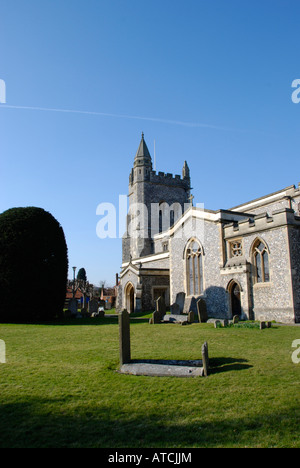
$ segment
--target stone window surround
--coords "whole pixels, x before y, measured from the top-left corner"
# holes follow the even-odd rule
[[[186,296],[189,297],[196,296],[190,291],[189,276],[189,261],[188,254],[189,246],[195,242],[199,245],[200,253],[198,257],[198,259],[202,259],[202,279],[199,274],[198,280],[199,284],[198,283],[199,292],[195,295],[197,296],[203,294],[204,289],[205,291],[204,284],[204,264],[203,259],[204,253],[202,245],[198,239],[194,237],[192,238],[187,241],[184,251],[185,275],[184,274],[185,280],[185,286]],[[198,265],[199,270],[198,270],[200,273],[200,265]],[[201,287],[202,284],[202,289]]]
[[[227,242],[228,250],[228,258],[234,258],[239,257],[244,255],[243,237],[237,237],[237,238],[231,239]],[[238,243],[240,244],[240,248],[241,252],[239,255],[234,255],[233,251],[234,249],[233,245]],[[238,248],[235,249],[238,250]]]
[[[271,275],[270,256],[270,252],[267,244],[261,237],[257,237],[253,242],[251,248],[251,261],[253,268],[253,285],[255,288],[272,286],[271,285]],[[257,275],[257,269],[255,256],[256,248],[260,243],[264,245],[264,250],[261,252],[267,252],[268,258],[268,270],[269,278],[266,282],[265,279],[265,270],[264,265],[263,258],[262,254],[260,254],[261,260],[262,278],[262,282],[258,282]]]

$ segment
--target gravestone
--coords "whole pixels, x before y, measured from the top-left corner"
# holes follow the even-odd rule
[[[180,313],[180,308],[179,304],[175,303],[171,305],[171,314],[174,315],[179,315]]]
[[[208,352],[208,344],[209,343],[205,342],[202,347],[202,354],[203,372],[204,376],[208,376],[209,361]]]
[[[70,310],[72,316],[76,316],[77,314],[77,310],[78,304],[76,299],[74,298],[73,298],[69,300],[68,310]]]
[[[168,314],[163,317],[163,322],[175,323],[180,324],[187,324],[189,319],[188,315],[184,314]]]
[[[193,323],[194,321],[194,312],[192,311],[191,310],[188,314],[188,323]]]
[[[155,299],[156,307],[156,309],[152,317],[153,318],[152,323],[157,324],[155,323],[160,323],[163,319],[163,318],[166,313],[166,307],[165,302],[163,297],[159,297],[156,301]]]
[[[266,328],[266,324],[265,321],[261,321],[260,324],[260,329],[265,329]]]
[[[91,299],[88,304],[88,310],[90,315],[95,314],[97,314],[98,310],[98,301],[95,299]]]
[[[191,296],[193,297],[189,297],[185,298],[183,312],[183,314],[188,314],[188,312],[193,311],[196,317],[198,315],[197,306],[197,301],[201,298],[199,297],[195,298],[197,297]]]
[[[197,307],[198,317],[199,323],[203,323],[207,321],[208,320],[207,309],[205,300],[201,298],[197,302]]]
[[[166,308],[165,301],[163,296],[160,296],[156,301],[156,311],[160,313],[162,316],[163,317],[166,313]]]
[[[236,314],[233,318],[233,324],[237,324],[239,321],[239,316],[237,315]]]
[[[163,318],[161,315],[162,314],[158,311],[154,311],[152,317],[152,321],[150,322],[149,320],[149,323],[154,324],[161,323],[161,322]]]
[[[4,341],[2,340],[0,340],[0,364],[5,364],[6,362],[6,346]]]
[[[119,315],[118,320],[119,318],[119,337],[120,359],[120,366],[130,363],[131,359],[130,340],[130,318],[127,310],[123,310]]]
[[[219,328],[220,325],[221,327],[221,321],[219,320],[215,320],[214,323],[214,328]]]
[[[183,292],[179,292],[178,294],[177,292],[175,303],[178,304],[179,308],[179,314],[182,314],[184,309],[185,297],[185,293]]]

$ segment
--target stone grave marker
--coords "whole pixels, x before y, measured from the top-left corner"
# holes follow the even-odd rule
[[[119,315],[118,320],[119,318],[119,337],[120,359],[120,366],[130,363],[131,359],[130,338],[130,317],[127,310],[123,310]]]
[[[221,326],[221,321],[219,320],[215,320],[214,323],[214,328],[218,328],[219,326],[220,324]]]
[[[177,292],[175,303],[179,305],[179,314],[182,314],[184,309],[185,297],[185,293],[183,292],[179,292],[178,294]]]
[[[77,299],[73,298],[69,300],[68,310],[70,310],[72,316],[76,316],[77,314],[77,308],[78,306]]]
[[[199,323],[203,323],[207,321],[208,320],[207,309],[205,300],[201,298],[197,301],[197,305],[198,317]]]
[[[194,321],[194,312],[192,311],[191,310],[188,314],[188,323],[193,323]]]
[[[173,305],[172,303],[170,310],[171,308],[171,314],[174,315],[180,315],[180,308],[179,304],[175,303]]]
[[[202,354],[203,372],[204,376],[207,377],[208,375],[209,362],[208,351],[208,344],[209,343],[205,342],[202,347]]]
[[[163,297],[159,297],[155,302],[156,304],[156,309],[152,317],[153,318],[152,323],[157,324],[155,323],[160,323],[163,319],[163,318],[166,313],[166,307],[165,302]]]
[[[90,300],[88,304],[88,310],[90,315],[95,314],[97,314],[98,310],[98,303],[97,299],[94,298]]]
[[[2,363],[6,363],[6,347],[5,342],[4,340],[0,340],[0,364]]]

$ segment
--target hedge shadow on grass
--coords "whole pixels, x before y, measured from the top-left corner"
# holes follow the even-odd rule
[[[299,407],[292,407],[279,411],[270,407],[260,414],[254,411],[246,415],[234,416],[223,414],[222,411],[210,418],[200,414],[189,423],[183,420],[178,421],[176,414],[145,413],[135,416],[119,408],[119,414],[115,408],[98,405],[94,407],[86,406],[84,400],[80,406],[77,401],[76,410],[64,405],[68,402],[72,406],[72,396],[61,399],[34,399],[27,401],[0,405],[0,427],[1,433],[0,448],[143,448],[208,447],[212,448],[227,447],[249,447],[288,446],[287,440],[293,446],[299,446],[300,438],[298,421],[300,416]],[[289,421],[289,425],[282,426],[282,421]]]

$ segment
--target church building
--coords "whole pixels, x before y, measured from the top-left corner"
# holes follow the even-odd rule
[[[276,192],[229,209],[211,210],[192,204],[190,170],[185,160],[181,176],[154,171],[150,154],[143,133],[129,178],[129,211],[127,217],[127,231],[122,238],[122,265],[118,295],[118,308],[134,312],[155,310],[155,300],[159,297],[164,297],[167,307],[171,308],[179,296],[185,300],[180,303],[181,313],[196,312],[197,299],[205,299],[208,316],[212,318],[229,319],[238,314],[241,319],[276,321],[287,323],[300,322],[300,187],[290,186]]]

